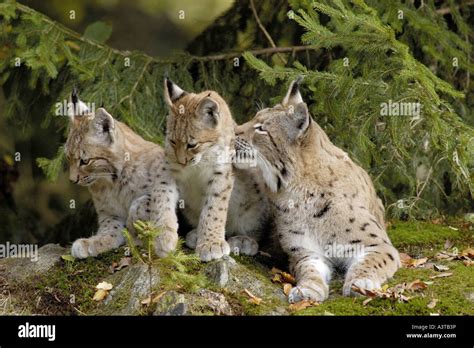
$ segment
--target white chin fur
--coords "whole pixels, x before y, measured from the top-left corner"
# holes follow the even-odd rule
[[[268,164],[268,162],[259,156],[258,159],[258,166],[260,169],[264,180],[267,185],[272,192],[277,192],[278,186],[278,178],[276,173],[272,166]]]

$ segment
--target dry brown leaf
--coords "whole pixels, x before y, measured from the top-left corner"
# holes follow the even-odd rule
[[[113,285],[107,282],[103,282],[99,283],[96,287],[97,290],[103,290],[108,291],[112,289],[113,287]]]
[[[451,276],[452,275],[454,274],[451,272],[447,272],[445,273],[441,273],[437,275],[431,276],[430,279],[442,278]]]
[[[463,264],[466,266],[472,266],[474,265],[474,261],[472,260],[467,260],[463,261]]]
[[[286,284],[283,284],[283,291],[286,296],[288,296],[290,292],[293,287],[292,284],[288,283],[284,283]]]
[[[245,289],[244,288],[244,292],[248,297],[249,295],[249,302],[253,303],[257,305],[259,305],[262,301],[262,299],[252,294],[249,290]]]
[[[441,272],[448,271],[450,268],[448,266],[442,265],[438,265],[434,264],[433,268],[437,271]]]
[[[408,290],[412,290],[414,291],[426,289],[428,286],[426,283],[418,279],[408,284],[409,285],[405,288]]]
[[[405,265],[409,264],[411,262],[412,258],[411,256],[405,253],[399,253],[400,259],[402,264]]]
[[[470,259],[474,259],[474,249],[470,248],[467,249],[461,252],[460,256],[464,256],[469,258]]]
[[[416,268],[417,267],[418,267],[426,263],[428,259],[429,258],[421,258],[419,259],[413,259],[411,265]]]
[[[430,221],[432,222],[430,223],[438,225],[443,224],[443,219],[441,218],[436,218]]]
[[[356,285],[352,285],[352,290],[365,296],[370,297],[378,297],[378,293],[379,295],[381,292],[374,290],[369,290],[357,287]]]
[[[299,311],[312,306],[316,306],[320,304],[319,303],[312,301],[305,300],[292,304],[289,305],[289,310],[293,312]]]
[[[426,306],[430,309],[433,309],[436,305],[438,301],[438,299],[434,298],[429,302],[430,303]]]
[[[107,297],[108,295],[108,291],[103,289],[98,289],[94,295],[93,298],[94,301],[101,301]]]
[[[279,274],[274,274],[273,278],[271,280],[272,282],[277,283],[282,283],[282,278],[281,274],[277,273]]]
[[[277,274],[282,273],[282,270],[281,270],[277,268],[273,267],[271,270],[272,275],[273,274]]]
[[[413,258],[409,255],[404,253],[400,253],[400,257],[402,265],[406,268],[410,268],[413,267],[415,268],[423,265],[427,262],[428,258],[424,258],[416,259]]]
[[[450,240],[448,238],[445,242],[444,247],[445,250],[447,250],[453,247],[454,244],[455,243]]]
[[[163,291],[161,292],[153,298],[149,296],[145,299],[141,301],[141,304],[145,305],[149,305],[151,303],[157,303],[162,296],[167,292],[165,291]]]
[[[118,262],[113,262],[111,266],[109,268],[109,272],[113,274],[114,273],[117,271],[118,271],[125,267],[130,266],[132,258],[130,257],[124,257],[117,263]]]
[[[286,272],[282,272],[282,277],[285,282],[288,283],[293,284],[291,285],[296,285],[296,279],[290,274]]]

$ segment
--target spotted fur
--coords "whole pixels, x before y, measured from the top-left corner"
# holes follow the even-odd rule
[[[170,110],[167,122],[167,130],[165,146],[166,155],[170,163],[170,170],[177,183],[185,217],[194,228],[186,237],[186,242],[189,247],[194,248],[203,261],[218,259],[232,251],[252,255],[257,253],[259,240],[270,210],[259,182],[251,174],[232,167],[235,135],[234,129],[235,124],[228,106],[220,95],[213,91],[207,91],[196,94],[186,92],[167,78],[165,84],[165,98]]]
[[[325,133],[311,117],[298,89],[299,81],[294,81],[281,104],[259,111],[252,120],[237,128],[237,149],[242,150],[250,148],[256,151],[256,160],[267,187],[266,191],[275,213],[277,233],[283,250],[289,255],[290,267],[297,278],[297,287],[293,288],[288,296],[291,303],[306,299],[324,301],[329,293],[328,283],[335,267],[345,270],[344,295],[349,295],[353,285],[367,289],[377,288],[395,273],[400,264],[398,251],[392,246],[385,229],[384,209],[367,172],[351,160],[346,153],[332,143]]]
[[[73,94],[69,105],[70,131],[64,150],[69,163],[69,177],[72,182],[88,188],[98,215],[99,230],[91,237],[78,239],[73,243],[71,252],[74,257],[83,258],[94,256],[118,247],[124,243],[123,229],[127,227],[133,234],[134,230],[133,223],[137,220],[151,221],[164,230],[155,242],[155,250],[158,256],[164,256],[175,248],[178,240],[177,231],[178,226],[175,209],[178,196],[174,179],[167,170],[164,152],[159,145],[146,141],[124,124],[116,120],[102,107],[93,112]]]

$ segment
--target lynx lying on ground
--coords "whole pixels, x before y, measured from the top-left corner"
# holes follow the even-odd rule
[[[160,146],[144,140],[124,124],[115,120],[105,109],[100,108],[93,112],[72,93],[69,114],[71,119],[70,132],[65,146],[65,150],[70,168],[70,181],[89,188],[98,216],[99,228],[96,235],[89,238],[78,239],[73,243],[71,252],[74,257],[83,258],[94,256],[118,247],[124,243],[123,229],[126,227],[133,232],[133,222],[137,220],[150,220],[164,230],[155,243],[155,251],[160,257],[175,249],[178,238],[177,231],[178,225],[175,210],[178,196],[174,181],[165,167],[164,151]]]
[[[278,237],[283,249],[289,256],[291,270],[296,275],[297,286],[290,291],[289,302],[297,302],[304,299],[323,301],[328,297],[328,284],[333,268],[341,268],[346,271],[343,295],[349,295],[353,285],[366,289],[375,289],[392,276],[400,265],[399,254],[392,245],[385,230],[383,204],[377,196],[370,178],[362,168],[352,162],[343,151],[331,143],[326,134],[311,117],[298,89],[299,81],[292,83],[282,103],[258,112],[254,119],[237,128],[237,151],[256,150],[257,162],[267,186],[268,196],[275,212]]]
[[[229,254],[230,250],[250,255],[256,254],[258,250],[258,243],[263,225],[268,218],[269,208],[268,203],[261,190],[259,184],[251,174],[237,169],[233,170],[231,156],[234,151],[235,125],[228,107],[224,100],[215,91],[207,91],[197,94],[185,92],[170,80],[165,79],[165,100],[171,110],[168,117],[165,151],[170,164],[170,169],[177,182],[180,197],[184,203],[184,215],[195,229],[187,234],[186,243],[189,247],[194,248],[204,262]],[[229,239],[225,240],[226,234]]]

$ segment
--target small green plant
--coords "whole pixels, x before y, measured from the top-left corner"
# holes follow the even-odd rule
[[[135,221],[134,226],[138,238],[146,252],[142,253],[137,244],[135,239],[127,229],[123,231],[128,243],[132,257],[142,263],[147,265],[149,277],[149,298],[151,299],[153,294],[152,281],[152,275],[153,267],[159,268],[160,276],[160,284],[163,289],[172,289],[178,291],[193,292],[207,285],[207,279],[200,270],[201,264],[197,255],[193,253],[189,254],[184,251],[182,246],[183,242],[179,242],[176,250],[172,252],[164,258],[156,259],[154,255],[153,248],[155,239],[162,233],[162,229],[157,227],[151,222]]]

